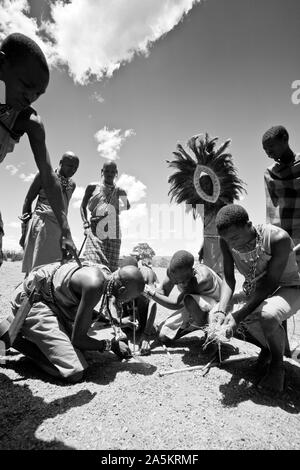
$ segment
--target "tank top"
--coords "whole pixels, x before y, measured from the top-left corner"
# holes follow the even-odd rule
[[[265,224],[255,227],[261,240],[261,248],[257,247],[249,252],[243,253],[233,249],[231,251],[235,264],[239,272],[245,277],[245,281],[251,284],[253,289],[266,273],[268,264],[272,256],[271,249],[271,234],[279,230],[278,227],[271,224]],[[292,241],[287,263],[281,276],[279,282],[280,286],[289,286],[300,285],[300,276],[298,270],[295,253],[292,251],[294,246]],[[252,268],[255,263],[255,273],[251,272]],[[246,287],[244,282],[244,288]]]

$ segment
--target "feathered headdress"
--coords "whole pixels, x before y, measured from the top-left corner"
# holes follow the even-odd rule
[[[180,144],[177,145],[177,151],[173,152],[175,159],[171,161],[166,160],[170,167],[175,168],[177,171],[170,176],[168,180],[171,186],[168,194],[179,204],[183,202],[192,206],[195,218],[197,204],[203,204],[205,209],[206,214],[213,211],[215,212],[226,204],[233,203],[235,199],[239,199],[239,193],[246,192],[243,181],[238,177],[237,172],[232,160],[232,155],[226,152],[231,140],[227,140],[218,149],[216,146],[217,137],[211,139],[207,133],[204,138],[200,138],[200,135],[193,136],[187,143],[188,148],[194,153],[196,160],[188,154]]]

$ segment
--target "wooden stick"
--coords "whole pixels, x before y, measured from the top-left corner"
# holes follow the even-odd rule
[[[174,369],[167,371],[163,371],[159,372],[159,376],[161,376],[173,374],[181,372],[196,370],[200,370],[205,371],[211,367],[220,363],[216,361],[214,357],[209,363],[203,366],[203,365],[194,366],[190,367],[187,367],[179,369]]]
[[[242,355],[238,355],[235,357],[226,359],[219,363],[221,365],[226,364],[224,365],[231,363],[240,361],[245,359],[249,359],[251,356]]]
[[[239,355],[239,356],[232,358],[226,359],[220,363],[218,359],[215,357],[205,365],[188,367],[179,369],[175,369],[167,371],[163,371],[159,372],[159,376],[169,375],[171,374],[188,371],[193,370],[203,370],[201,371],[206,372],[212,367],[221,365],[225,365],[233,362],[237,362],[242,360],[247,359],[252,356]]]

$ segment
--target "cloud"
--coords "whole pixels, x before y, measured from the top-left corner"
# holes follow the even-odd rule
[[[36,18],[30,17],[30,8],[28,0],[0,0],[0,16],[1,20],[0,29],[0,41],[9,34],[16,32],[21,32],[36,41],[46,55],[50,64],[55,64],[58,60],[53,41],[49,41],[43,33],[44,26],[39,27]]]
[[[128,211],[121,212],[120,217],[120,222],[122,234],[122,238],[127,239],[133,239],[139,241],[145,238],[148,234],[148,214],[147,207],[145,203],[134,204]]]
[[[93,99],[100,103],[103,103],[104,102],[104,98],[102,97],[100,93],[95,91],[91,96],[91,99]]]
[[[26,183],[28,182],[32,182],[35,176],[35,174],[34,173],[30,173],[27,175],[23,173],[18,174],[20,167],[24,165],[24,163],[22,163],[17,166],[11,165],[6,165],[5,169],[10,172],[11,176],[18,176],[22,181]]]
[[[126,130],[122,133],[120,129],[109,130],[105,125],[105,127],[96,132],[94,136],[98,144],[97,149],[101,157],[111,160],[115,160],[119,158],[118,154],[121,147],[127,138],[135,134],[135,132],[131,129]]]
[[[202,0],[118,0],[111,1],[103,0],[74,0],[66,2],[61,1],[51,2],[51,17],[49,21],[42,21],[40,27],[35,18],[30,18],[30,11],[27,0],[0,0],[0,16],[1,20],[0,33],[2,37],[14,31],[19,31],[30,36],[39,43],[52,65],[67,66],[70,74],[76,83],[85,84],[93,78],[99,80],[105,76],[110,77],[122,64],[130,62],[136,54],[148,55],[152,44],[173,29],[192,8],[196,4]]]
[[[85,192],[85,188],[80,186],[77,186],[72,196],[71,202],[73,208],[79,208],[81,204]]]
[[[15,166],[10,164],[11,165],[6,165],[5,169],[9,171],[12,176],[13,176],[19,171],[18,167]]]
[[[23,173],[19,174],[21,175],[18,175],[20,179],[24,182],[32,182],[35,176],[34,172],[27,175]]]
[[[146,196],[146,187],[142,182],[138,180],[133,176],[125,174],[122,174],[118,180],[117,185],[122,188],[127,192],[128,199],[131,205],[137,202]]]

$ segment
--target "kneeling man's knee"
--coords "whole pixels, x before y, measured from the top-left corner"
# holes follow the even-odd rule
[[[76,383],[82,380],[82,379],[84,375],[84,371],[79,371],[67,377],[65,377],[65,380],[70,383]]]
[[[261,313],[261,321],[262,327],[270,332],[274,331],[279,325],[279,324],[273,313],[272,313],[267,310],[263,310]]]

